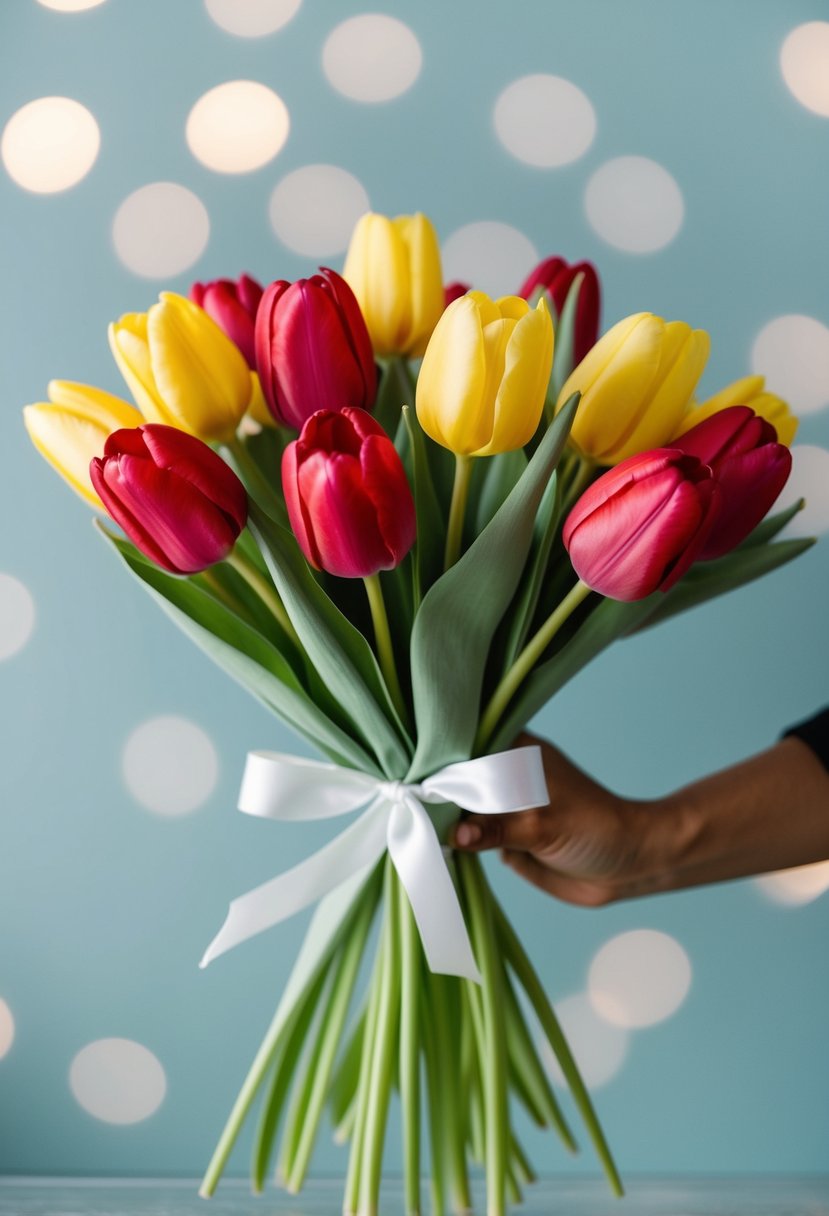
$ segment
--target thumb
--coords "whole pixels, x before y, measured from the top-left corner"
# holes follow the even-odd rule
[[[477,852],[492,849],[506,849],[532,852],[541,845],[543,834],[543,807],[509,814],[481,815],[469,815],[455,827],[452,843],[455,848],[466,851]]]

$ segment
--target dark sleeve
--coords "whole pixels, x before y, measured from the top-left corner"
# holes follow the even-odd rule
[[[829,771],[829,706],[813,717],[786,730],[783,737],[793,736],[800,739],[809,746]]]

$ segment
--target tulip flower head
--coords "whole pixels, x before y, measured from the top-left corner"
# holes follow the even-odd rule
[[[228,557],[247,519],[247,496],[241,482],[220,456],[200,440],[179,429],[157,424],[147,424],[134,429],[118,430],[107,438],[102,456],[91,460],[90,477],[109,514],[143,554],[167,571],[181,575],[196,573]]]
[[[792,460],[789,448],[778,442],[774,427],[747,406],[731,406],[715,413],[672,442],[675,447],[701,460],[710,468],[719,488],[721,501],[717,517],[700,555],[707,560],[722,556],[742,542],[763,518],[780,494],[791,471]]]
[[[218,279],[204,284],[197,282],[191,286],[190,299],[205,311],[239,349],[245,358],[251,370],[256,370],[254,331],[257,310],[263,293],[263,288],[256,280],[243,273],[238,280]]]
[[[89,475],[90,460],[101,451],[108,436],[117,429],[140,426],[143,420],[141,415],[135,408],[119,398],[94,387],[67,381],[53,380],[48,384],[48,401],[24,407],[24,423],[34,446],[80,497],[98,510],[104,507],[94,490]]]
[[[522,297],[528,300],[537,289],[544,289],[552,303],[556,317],[560,316],[570,290],[577,277],[582,276],[577,303],[574,328],[573,359],[579,364],[598,339],[601,301],[600,283],[595,267],[587,261],[570,264],[560,257],[552,256],[541,261],[524,281],[518,293]]]
[[[749,406],[755,413],[775,427],[777,441],[790,447],[798,428],[798,420],[784,399],[766,390],[764,376],[755,375],[742,378],[727,386],[704,402],[691,408],[682,421],[678,431],[679,436],[714,414],[733,406],[740,405]]]
[[[559,409],[576,390],[582,395],[570,436],[570,441],[582,456],[598,464],[615,464],[634,454],[667,444],[678,428],[705,365],[710,347],[708,335],[681,322],[667,322],[647,312],[625,318],[604,334],[573,371],[562,388],[558,402]]]
[[[437,325],[425,353],[417,383],[416,406],[421,427],[435,441],[459,455],[487,456],[524,446],[533,437],[541,418],[553,357],[553,327],[545,301],[541,299],[534,310],[520,297],[508,296],[494,301],[480,291],[471,291],[448,306]]]
[[[376,396],[377,380],[371,341],[360,308],[348,283],[332,270],[323,268],[318,275],[291,283],[281,280],[269,285],[258,308],[255,335],[256,358],[262,390],[271,413],[277,421],[298,431],[312,414],[322,409],[330,411],[347,407],[371,410]]]
[[[698,558],[715,519],[720,497],[711,469],[695,457],[673,449],[657,449],[631,456],[601,476],[581,495],[566,520],[561,537],[576,572],[584,583],[604,596],[621,601],[632,601],[644,598],[657,590],[668,591]]]
[[[392,218],[368,212],[358,222],[352,235],[342,274],[353,290],[366,321],[374,350],[380,356],[403,355],[409,357],[420,357],[445,306],[439,246],[433,226],[423,214]]]
[[[414,503],[403,465],[388,435],[366,411],[347,407],[340,411],[319,411],[307,420],[298,439],[285,448],[282,464],[282,481],[290,522],[304,555],[313,567],[344,578],[365,578],[400,564],[414,542],[416,529]]]
[[[158,303],[144,313],[127,314],[108,327],[111,351],[143,415],[152,422],[175,426],[207,441],[229,442],[253,396],[251,374],[243,354],[206,312],[191,301],[173,293],[163,292]]]

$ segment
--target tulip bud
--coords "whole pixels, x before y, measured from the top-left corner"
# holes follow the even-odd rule
[[[183,575],[196,573],[227,557],[247,520],[247,496],[241,482],[220,457],[205,443],[177,428],[152,424],[117,431],[106,439],[103,456],[92,459],[89,475],[109,514],[143,554],[169,572]]]
[[[509,296],[493,301],[482,292],[472,291],[449,305],[438,323],[425,353],[417,383],[416,408],[421,427],[433,440],[457,454],[481,456],[517,449],[530,441],[540,422],[553,356],[553,326],[543,298],[534,310],[520,297]]]
[[[102,510],[102,502],[93,490],[89,475],[89,461],[101,451],[108,435],[119,428],[139,426],[143,420],[139,412],[125,401],[97,388],[67,381],[54,380],[49,383],[47,392],[49,401],[24,407],[24,424],[34,445],[41,454],[78,494],[91,506]]]
[[[458,281],[454,281],[444,287],[444,307],[447,307],[457,299],[463,296],[471,289],[469,284]]]
[[[307,420],[298,439],[285,448],[282,464],[283,488],[290,521],[304,555],[312,566],[342,577],[364,578],[399,565],[414,542],[416,530],[414,503],[403,465],[389,437],[372,417],[363,410],[347,408],[340,411],[319,411]]]
[[[582,395],[570,436],[571,442],[583,457],[600,464],[616,464],[631,455],[667,444],[676,432],[707,360],[709,348],[709,335],[682,322],[667,322],[646,312],[623,319],[599,339],[570,375],[559,394],[558,409],[577,391]]]
[[[312,414],[322,409],[332,411],[345,407],[371,409],[376,395],[376,373],[371,342],[360,308],[347,282],[332,270],[322,269],[320,274],[291,283],[281,280],[269,285],[263,296],[256,319],[256,355],[262,391],[276,421],[299,430]]]
[[[700,459],[711,469],[720,491],[720,509],[700,555],[705,560],[721,557],[742,542],[766,514],[779,495],[791,471],[792,460],[789,448],[779,443],[773,426],[747,406],[733,406],[717,412],[672,442],[674,447]]]
[[[391,218],[368,212],[358,222],[352,235],[342,274],[353,290],[366,322],[374,350],[380,356],[401,355],[417,357],[422,355],[431,334],[444,308],[444,297],[439,246],[435,232],[429,220],[421,214]]]
[[[570,264],[560,257],[548,257],[539,263],[525,280],[518,294],[527,300],[539,287],[547,293],[553,305],[556,317],[560,317],[568,294],[576,278],[582,276],[577,303],[574,328],[573,357],[575,363],[579,363],[598,340],[601,293],[599,278],[594,266],[586,261]]]
[[[239,349],[245,358],[251,370],[256,370],[254,338],[254,327],[257,309],[264,290],[256,280],[243,273],[237,281],[218,279],[204,284],[196,282],[191,286],[190,299],[205,311]]]
[[[757,375],[745,377],[730,384],[701,404],[693,406],[684,417],[678,430],[680,435],[709,417],[727,408],[738,405],[749,406],[755,413],[775,427],[777,441],[790,447],[798,428],[798,420],[786,402],[778,396],[765,390],[765,377]]]
[[[576,572],[586,585],[610,598],[623,601],[641,600],[657,590],[668,591],[697,559],[716,516],[719,494],[710,469],[696,458],[673,449],[656,449],[631,456],[598,478],[579,498],[566,520],[561,537]]]
[[[232,437],[253,396],[251,373],[240,350],[199,306],[179,295],[163,291],[159,301],[145,313],[126,314],[108,328],[111,351],[144,416],[151,421],[177,427],[207,441],[228,441]]]

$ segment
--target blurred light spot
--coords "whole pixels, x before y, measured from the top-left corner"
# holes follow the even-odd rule
[[[631,1028],[650,1026],[671,1016],[681,1005],[689,992],[692,974],[690,960],[681,945],[672,937],[662,932],[646,929],[625,932],[609,940],[595,955],[588,973],[588,991],[591,1003],[598,1015],[614,1025]]]
[[[205,0],[207,12],[216,24],[227,32],[240,37],[259,37],[271,34],[289,22],[300,8],[301,0]]]
[[[629,1037],[625,1030],[598,1017],[586,994],[580,992],[555,1003],[555,1011],[585,1084],[592,1090],[605,1084],[618,1074],[627,1056]],[[546,1037],[539,1041],[540,1053],[555,1084],[564,1089],[569,1087]]]
[[[43,7],[60,12],[72,13],[87,10],[98,6],[104,2],[104,0],[37,0]]]
[[[7,659],[20,651],[30,639],[35,623],[35,608],[34,601],[27,587],[15,577],[9,574],[0,572],[0,660]]]
[[[78,1102],[89,1114],[106,1123],[123,1125],[136,1123],[152,1115],[161,1105],[166,1093],[166,1078],[163,1068],[154,1054],[140,1043],[122,1038],[108,1038],[91,1042],[77,1053],[70,1066],[69,1082],[72,1093]]]
[[[13,1016],[7,1003],[4,999],[0,998],[0,1060],[9,1052],[14,1040],[15,1032],[15,1028]]]
[[[278,238],[289,248],[303,255],[320,257],[341,253],[347,248],[353,228],[360,216],[370,209],[369,197],[360,181],[344,169],[329,164],[315,164],[303,167],[286,175],[275,188],[270,199],[269,216],[272,227]]]
[[[97,157],[100,146],[100,133],[96,120],[85,106],[68,97],[50,96],[31,101],[16,111],[5,126],[0,147],[3,162],[10,176],[22,188],[37,193],[52,193],[65,190],[75,185],[89,172]]]
[[[352,100],[371,103],[384,102],[400,95],[412,86],[421,71],[422,53],[418,39],[409,27],[394,17],[383,14],[362,14],[349,18],[334,28],[324,44],[322,61],[325,75],[335,89]]]
[[[652,160],[637,156],[626,156],[610,160],[598,168],[588,181],[585,196],[585,207],[588,220],[596,233],[614,247],[630,253],[649,253],[663,248],[673,240],[681,228],[684,216],[683,198],[677,182],[665,168]]]
[[[751,354],[751,366],[754,373],[763,374],[776,393],[784,397],[796,415],[813,413],[829,405],[829,327],[810,316],[791,314],[777,317],[764,326],[755,339]]]
[[[535,74],[513,81],[499,96],[494,107],[494,124],[497,136],[506,149],[519,160],[534,166],[545,168],[557,167],[571,162],[583,155],[593,141],[596,129],[596,118],[592,104],[582,90],[568,80],[553,75]]]
[[[812,21],[796,27],[788,34],[781,47],[780,61],[783,78],[790,91],[803,106],[824,117],[829,117],[829,23],[822,21]]]
[[[197,261],[207,245],[210,227],[207,211],[199,198],[183,186],[170,182],[157,182],[143,186],[128,196],[119,207],[113,223],[113,241],[117,255],[125,266],[139,276],[154,279],[162,279],[182,273]]]
[[[793,465],[791,475],[773,508],[774,513],[784,510],[801,498],[805,499],[805,505],[781,533],[781,537],[809,537],[829,530],[829,451],[818,446],[794,444],[791,449]]]
[[[829,889],[829,861],[822,861],[817,863],[761,876],[755,880],[758,887],[773,902],[785,905],[800,905],[808,903],[816,899]]]
[[[172,816],[187,814],[202,805],[212,793],[218,777],[218,761],[212,742],[202,729],[189,720],[171,715],[164,715],[148,720],[134,730],[127,740],[123,754],[123,776],[129,791],[141,805],[158,814]]]
[[[462,281],[493,296],[516,293],[529,272],[539,260],[539,255],[530,240],[516,228],[500,222],[482,221],[462,226],[449,236],[442,246],[442,262],[445,282]]]
[[[186,138],[192,154],[210,169],[225,173],[243,173],[258,169],[278,154],[287,139],[290,124],[288,111],[280,97],[265,85],[254,81],[239,80],[226,82],[208,91],[193,106],[186,122]]]

